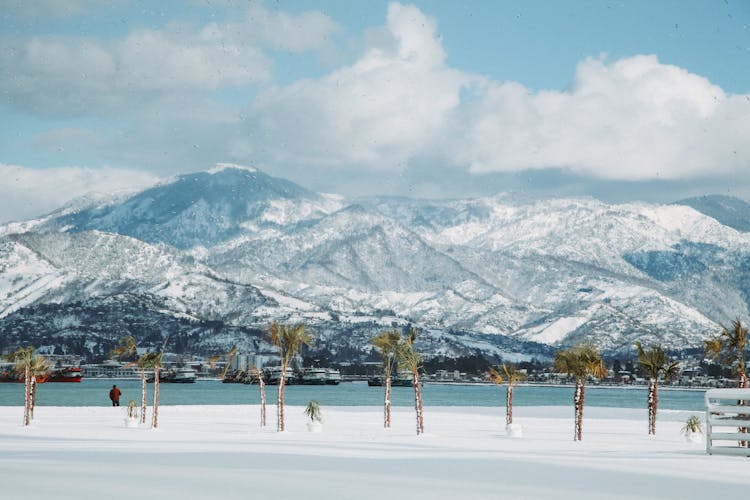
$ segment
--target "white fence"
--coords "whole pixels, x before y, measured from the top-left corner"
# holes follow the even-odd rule
[[[718,454],[750,456],[750,448],[740,444],[743,440],[750,444],[750,389],[710,389],[705,392],[706,418],[706,450],[708,454]],[[743,427],[747,428],[749,433],[744,433],[739,430]]]

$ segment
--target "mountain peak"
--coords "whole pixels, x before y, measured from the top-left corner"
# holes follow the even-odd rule
[[[330,211],[331,200],[287,180],[273,177],[257,169],[228,164],[218,164],[214,169],[181,175],[170,180],[108,204],[94,204],[53,217],[44,224],[43,230],[75,232],[93,230],[123,234],[151,243],[163,242],[179,248],[189,248],[197,246],[212,246],[233,238],[245,231],[244,224],[248,221],[260,221],[269,227],[296,221],[301,218],[320,217]]]
[[[255,173],[259,171],[257,168],[253,167],[230,163],[219,162],[212,168],[206,171],[211,174],[215,174],[223,171],[229,169],[239,170],[243,170],[248,172]]]

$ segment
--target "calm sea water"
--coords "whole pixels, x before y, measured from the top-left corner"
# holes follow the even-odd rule
[[[38,386],[37,406],[109,406],[108,393],[114,383],[122,390],[121,404],[125,406],[130,399],[140,401],[141,387],[139,380],[117,380],[85,379],[80,383],[45,383]],[[206,405],[259,404],[259,386],[236,384],[223,384],[218,381],[199,381],[193,384],[160,384],[160,405]],[[363,382],[351,382],[333,386],[287,386],[285,402],[291,405],[303,405],[313,398],[327,406],[380,406],[383,400],[383,387],[369,387]],[[505,406],[505,387],[489,385],[454,385],[429,383],[423,386],[424,405],[429,406]],[[645,408],[647,392],[644,388],[601,387],[591,386],[586,389],[586,406],[630,408]],[[572,404],[573,387],[517,386],[514,392],[514,406],[564,406]],[[659,395],[659,408],[664,409],[701,411],[703,407],[703,390],[667,390],[661,389]],[[1,383],[0,388],[0,406],[23,406],[23,384]],[[394,387],[392,401],[395,406],[409,406],[413,404],[413,388]],[[275,403],[276,387],[267,385],[267,399],[270,404]],[[149,401],[152,397],[153,384],[148,384]]]

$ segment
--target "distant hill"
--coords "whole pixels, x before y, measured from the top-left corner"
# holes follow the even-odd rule
[[[703,196],[685,199],[675,202],[675,204],[689,206],[706,215],[713,218],[724,225],[743,232],[750,232],[750,203],[738,198],[724,195],[707,195]]]

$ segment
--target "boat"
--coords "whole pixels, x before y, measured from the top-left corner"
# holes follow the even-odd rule
[[[326,385],[327,381],[327,370],[324,368],[319,368],[315,367],[313,368],[306,368],[301,371],[299,377],[299,383],[302,385]]]
[[[182,368],[170,368],[159,371],[159,379],[160,383],[195,383],[197,379],[197,372],[191,368],[184,367]],[[147,382],[151,383],[154,382],[154,376],[152,372],[147,378]]]
[[[47,373],[36,375],[35,379],[36,383],[55,382],[80,382],[82,378],[82,372],[80,367],[70,366],[63,366],[50,369]],[[0,369],[0,382],[24,382],[24,374],[16,371],[12,365],[4,364]]]
[[[72,382],[79,383],[82,379],[82,370],[80,367],[70,366],[64,366],[66,367],[55,368],[51,370],[47,379],[47,382]]]
[[[330,368],[326,368],[326,382],[325,380],[326,385],[338,385],[341,381],[341,374],[339,370]]]
[[[281,369],[280,365],[275,367],[268,367],[263,369],[265,383],[269,385],[278,385],[280,379],[281,373]],[[291,367],[287,367],[285,374],[285,384],[290,385],[295,384],[297,380],[294,371]]]
[[[391,387],[413,387],[413,381],[411,375],[403,373],[391,378]],[[368,378],[368,386],[384,386],[385,382],[383,376],[375,376]]]

